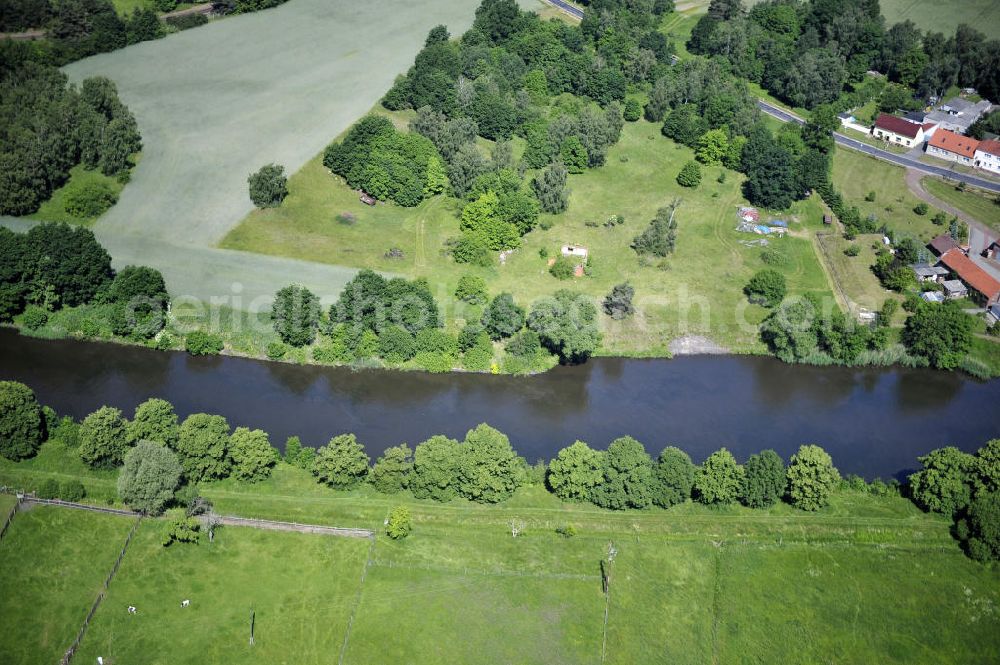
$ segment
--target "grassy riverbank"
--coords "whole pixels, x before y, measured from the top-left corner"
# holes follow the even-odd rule
[[[563,503],[537,485],[520,489],[510,501],[491,507],[458,500],[443,504],[375,493],[369,488],[340,493],[318,485],[308,472],[280,463],[270,479],[252,486],[231,479],[199,488],[224,513],[380,530],[390,507],[407,504],[413,514],[414,531],[404,542],[379,535],[375,542],[224,527],[211,544],[159,546],[159,523],[149,520],[140,529],[83,644],[81,657],[92,662],[98,654],[118,662],[162,662],[158,654],[170,653],[171,662],[328,662],[343,650],[345,663],[397,662],[420,663],[660,663],[825,662],[834,654],[845,662],[932,663],[973,661],[1000,648],[1000,576],[966,558],[950,535],[947,520],[922,513],[908,500],[840,489],[829,506],[812,515],[783,504],[759,512],[736,506],[714,509],[690,503],[667,510],[608,512],[589,505]],[[39,553],[86,548],[89,513],[38,507],[18,517],[0,546],[0,570],[23,571],[10,563]],[[0,481],[9,485],[50,478],[73,451],[52,449],[43,461],[0,464]],[[38,607],[83,619],[92,590],[76,583],[44,595]],[[38,633],[11,630],[1,655],[10,663],[52,662],[33,655]],[[601,593],[600,561],[613,541],[617,552],[608,599]],[[2,605],[2,619],[36,613],[35,602]],[[55,644],[69,643],[76,629],[70,621],[48,633]],[[111,484],[106,476],[84,472],[77,474],[94,493]],[[116,552],[131,521],[126,518],[101,517],[122,526],[109,541]],[[64,529],[39,529],[34,519],[63,519]],[[34,572],[56,569],[48,556],[32,559]],[[256,645],[248,647],[250,609],[256,616]],[[512,539],[509,520],[524,520],[525,532]],[[566,539],[554,530],[571,524],[578,534]],[[17,571],[4,588],[22,588]],[[110,568],[110,560],[92,560],[94,569]],[[124,612],[129,603],[140,608],[136,617]]]

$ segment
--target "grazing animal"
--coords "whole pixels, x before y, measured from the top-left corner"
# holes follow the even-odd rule
[[[181,605],[182,609],[184,607],[188,607],[190,604],[190,600],[186,599],[182,601]]]
[[[128,613],[131,614],[136,614],[138,609],[134,606],[129,605],[131,606],[128,606]]]
[[[98,665],[104,665],[104,661],[103,657],[99,656],[98,655],[97,660]]]

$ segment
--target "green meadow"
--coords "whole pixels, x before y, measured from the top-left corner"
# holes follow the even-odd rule
[[[58,662],[77,634],[123,545],[133,521],[129,518],[49,507],[35,506],[17,514],[0,542],[0,623],[5,627],[0,632],[0,662],[11,665],[23,665]]]
[[[199,487],[221,513],[374,529],[375,541],[221,526],[212,543],[160,545],[161,521],[147,520],[141,526],[82,644],[79,662],[205,663],[613,663],[725,663],[828,662],[920,663],[975,662],[1000,649],[1000,580],[996,571],[968,560],[951,537],[947,520],[922,513],[908,500],[839,489],[828,508],[809,514],[783,504],[757,511],[735,506],[714,509],[690,503],[663,510],[612,512],[581,504],[562,503],[538,485],[521,488],[510,501],[491,507],[458,500],[443,504],[360,489],[342,493],[317,485],[309,473],[280,463],[271,478],[253,486],[229,480]],[[15,529],[0,542],[0,578],[26,602],[0,601],[0,622],[31,614],[38,630],[4,632],[0,660],[18,663],[53,662],[73,636],[131,523],[130,519],[37,507],[15,518]],[[394,505],[409,506],[415,528],[407,539],[395,542],[381,534],[382,520]],[[61,570],[59,593],[20,580],[42,579],[39,570]],[[607,597],[602,591],[600,563],[611,547],[616,549]],[[47,635],[48,657],[38,657],[41,634]],[[573,525],[576,535],[566,538],[554,530]],[[511,537],[510,521],[525,525],[518,537]],[[251,610],[254,614],[254,646],[249,644]],[[100,556],[94,543],[107,541],[107,552]],[[7,469],[0,476],[6,483],[18,477]],[[56,631],[54,616],[65,617]]]

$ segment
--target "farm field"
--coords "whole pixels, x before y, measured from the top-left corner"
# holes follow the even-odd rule
[[[81,662],[112,656],[114,662],[168,663],[327,662],[341,652],[349,614],[355,613],[342,662],[473,663],[601,663],[605,603],[598,564],[612,542],[618,553],[611,571],[605,663],[812,662],[836,650],[848,662],[930,663],[973,661],[1000,648],[1000,581],[995,572],[968,560],[950,537],[946,520],[921,513],[908,500],[840,490],[829,507],[811,515],[782,504],[761,512],[735,507],[711,510],[691,502],[668,510],[609,512],[586,505],[564,504],[538,486],[523,488],[509,501],[494,507],[457,502],[442,504],[362,490],[339,493],[317,485],[307,473],[280,463],[273,478],[253,486],[227,481],[200,487],[221,512],[377,528],[391,505],[410,506],[415,530],[405,541],[377,537],[359,590],[370,541],[223,527],[212,544],[160,546],[158,522],[143,523],[82,645]],[[247,646],[250,607],[256,611],[255,646]],[[512,539],[507,522],[512,518],[525,521],[525,532]],[[553,530],[571,524],[578,534],[567,539]],[[60,511],[68,521],[90,516],[79,511]],[[791,620],[779,619],[772,608],[786,607]],[[135,617],[123,611],[129,603],[140,609]]]
[[[458,265],[444,254],[446,240],[458,234],[457,203],[439,196],[410,209],[390,205],[364,206],[344,183],[328,173],[318,155],[289,180],[289,196],[280,208],[254,211],[223,240],[222,247],[427,278],[440,302],[449,302],[460,275],[474,272],[486,279],[491,293],[510,292],[524,305],[559,289],[570,288],[600,298],[616,284],[627,280],[634,285],[639,316],[623,324],[606,325],[604,352],[612,354],[663,354],[670,339],[687,334],[706,335],[732,350],[758,350],[755,326],[766,315],[763,307],[745,306],[741,288],[754,272],[763,267],[760,248],[740,244],[759,237],[736,232],[736,207],[745,202],[740,193],[741,174],[726,170],[724,183],[718,183],[723,167],[704,167],[702,184],[695,190],[679,187],[674,177],[694,152],[661,136],[657,126],[643,121],[626,124],[620,142],[609,150],[606,166],[569,177],[569,209],[559,216],[543,215],[540,227],[525,236],[523,246],[503,265],[486,268]],[[829,286],[812,248],[808,230],[820,226],[821,212],[814,200],[798,203],[791,214],[791,237],[771,241],[771,248],[782,252],[787,262],[777,268],[786,274],[793,295],[812,291],[829,297]],[[679,198],[677,252],[661,262],[643,265],[629,244],[661,207],[667,205]],[[542,251],[553,257],[567,243],[582,244],[591,249],[592,275],[567,282],[550,277]],[[602,225],[613,214],[624,215],[625,224],[609,229]],[[385,257],[391,247],[403,250],[402,260]],[[353,224],[337,220],[346,212],[354,217]]]
[[[247,301],[259,296],[270,297],[278,285],[295,279],[319,291],[336,293],[353,272],[213,249],[214,244],[251,209],[246,182],[247,175],[269,161],[282,164],[292,173],[380,98],[398,74],[406,70],[431,27],[444,22],[457,35],[471,24],[477,0],[444,0],[426,5],[402,2],[352,3],[342,0],[293,0],[271,10],[236,16],[70,64],[64,70],[74,83],[90,76],[108,76],[116,82],[121,97],[135,115],[143,136],[144,158],[118,203],[93,225],[96,235],[114,257],[116,267],[139,263],[161,269],[173,294],[202,299],[230,295],[235,283]],[[26,220],[6,218],[2,223],[23,227]],[[390,42],[393,48],[374,55],[373,49]],[[543,7],[538,0],[524,0],[524,7]]]
[[[937,2],[933,0],[880,0],[881,9],[888,25],[906,20],[912,21],[921,29],[927,31],[943,32],[946,37],[953,35],[958,25],[964,23],[985,34],[990,38],[1000,38],[1000,6],[992,0],[962,0],[958,2]]]
[[[74,639],[116,558],[132,525],[131,519],[115,516],[41,506],[35,506],[18,514],[0,542],[0,621],[5,627],[0,633],[0,662],[10,665],[48,664],[57,662]]]

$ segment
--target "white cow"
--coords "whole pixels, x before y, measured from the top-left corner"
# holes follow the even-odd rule
[[[128,606],[128,613],[131,614],[137,614],[137,608],[134,606],[129,605],[131,606]]]
[[[190,600],[186,599],[182,601],[181,606],[182,608],[187,607],[190,605]]]

